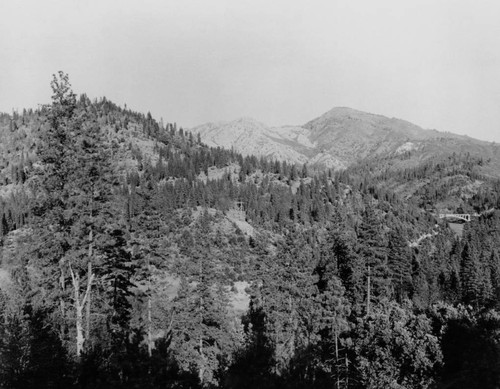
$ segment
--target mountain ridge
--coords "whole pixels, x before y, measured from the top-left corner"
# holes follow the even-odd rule
[[[284,161],[295,164],[307,163],[322,168],[345,169],[360,160],[381,156],[395,155],[406,152],[411,152],[424,158],[450,152],[468,152],[480,154],[492,158],[500,164],[498,145],[466,136],[424,128],[405,120],[366,112],[347,107],[336,107],[302,125],[290,125],[273,127],[251,118],[241,118],[231,121],[203,124],[192,128],[191,132],[199,134],[203,142],[215,147],[232,148],[244,155],[255,155]],[[447,140],[450,144],[446,145]]]

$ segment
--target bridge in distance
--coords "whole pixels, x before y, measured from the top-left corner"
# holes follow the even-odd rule
[[[458,219],[463,220],[467,222],[469,222],[471,221],[471,217],[478,217],[481,215],[476,213],[471,215],[472,214],[447,214],[441,213],[437,216],[441,219]]]

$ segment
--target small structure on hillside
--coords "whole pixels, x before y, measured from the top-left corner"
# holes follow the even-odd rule
[[[233,207],[226,212],[226,214],[229,218],[237,220],[244,221],[246,220],[246,213],[244,209],[243,202],[241,201],[235,201]]]

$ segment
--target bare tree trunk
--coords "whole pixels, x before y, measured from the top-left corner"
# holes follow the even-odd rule
[[[347,389],[349,386],[349,361],[347,355],[345,359],[346,373],[345,388]]]
[[[75,276],[70,264],[70,269],[72,280],[74,292],[74,296],[76,315],[76,349],[77,357],[80,356],[83,349],[84,337],[83,333],[82,318],[82,307],[80,303],[80,280],[78,275]]]
[[[88,295],[86,309],[86,325],[85,338],[88,342],[90,339],[90,332],[91,322],[90,318],[91,310],[91,290],[93,274],[92,273],[93,244],[93,214],[92,216],[93,208],[93,203],[94,189],[92,186],[90,205],[90,218],[92,222],[90,226],[89,237],[88,263],[88,268],[87,275],[88,273],[87,284],[87,293]]]
[[[86,308],[86,331],[85,336],[88,342],[90,338],[90,328],[91,298],[91,293],[92,267],[93,245],[93,232],[92,227],[89,233],[89,237],[90,245],[89,243],[88,262],[88,271],[87,288],[88,296]]]
[[[90,331],[91,323],[90,319],[91,309],[91,289],[92,283],[91,285],[92,278],[89,276],[92,275],[92,264],[90,260],[89,259],[88,266],[88,276],[87,283],[88,297],[86,307],[86,326],[85,337],[88,342],[90,338]]]
[[[81,357],[80,356],[83,350],[83,347],[85,339],[83,333],[83,316],[82,312],[83,308],[80,304],[77,304],[75,308],[76,308],[76,341],[77,353],[77,357]],[[77,299],[78,294],[75,289],[75,300]]]
[[[94,278],[94,274],[89,274],[88,277],[87,288],[84,296],[82,300],[80,300],[80,279],[78,274],[75,275],[70,262],[69,267],[73,285],[74,291],[74,298],[76,314],[76,353],[78,358],[82,354],[85,338],[83,332],[83,309],[88,300],[90,293],[90,289]]]
[[[199,341],[199,345],[200,351],[201,361],[199,369],[199,377],[200,385],[203,386],[204,368],[205,360],[204,362],[203,345],[203,337],[201,333]]]

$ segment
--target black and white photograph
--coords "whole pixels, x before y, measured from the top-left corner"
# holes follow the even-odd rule
[[[500,389],[500,2],[491,0],[120,0],[0,0],[0,389]]]

